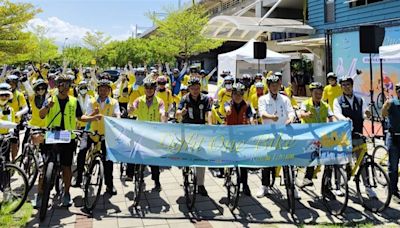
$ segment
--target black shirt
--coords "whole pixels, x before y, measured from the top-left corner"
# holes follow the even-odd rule
[[[211,111],[211,105],[210,100],[206,95],[202,94],[200,94],[197,100],[195,100],[189,95],[191,94],[185,94],[187,95],[183,96],[178,107],[179,111],[186,107],[187,112],[183,117],[182,123],[201,124],[205,124],[206,122],[205,116],[207,112]]]
[[[63,115],[66,105],[69,100],[69,97],[68,97],[65,99],[60,99],[58,96],[58,100],[60,107],[60,115],[62,116],[61,121],[60,128],[64,130],[65,129],[64,124],[64,115]],[[76,113],[75,117],[80,119],[83,114],[81,107],[79,103],[79,101],[77,101],[77,108],[75,113]],[[48,105],[48,101],[47,100],[43,103],[43,107],[42,108],[47,106]]]

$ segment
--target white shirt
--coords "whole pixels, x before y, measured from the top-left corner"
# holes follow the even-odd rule
[[[90,105],[90,100],[91,100],[90,96],[87,94],[86,93],[84,97],[81,96],[83,95],[78,95],[78,100],[81,107],[82,112],[85,113],[86,113],[86,110],[88,106],[89,103]]]
[[[263,117],[263,124],[285,124],[287,120],[292,119],[293,119],[295,115],[294,110],[288,97],[285,96],[278,93],[276,99],[272,99],[271,93],[268,93],[268,94],[261,96],[258,101],[258,105],[259,115],[262,116],[262,112],[264,111],[271,115],[276,115],[279,117],[277,121],[276,122],[270,119],[264,119]]]
[[[120,114],[120,110],[118,102],[117,102],[114,107],[113,113],[112,116],[115,116]],[[86,115],[89,115],[93,113],[93,111],[92,106],[90,101],[87,105],[86,110]],[[100,102],[100,106],[102,110],[103,109],[108,99],[109,99],[111,98],[107,98],[104,102]]]
[[[336,98],[335,99],[333,105],[334,109],[333,112],[337,119],[338,118],[340,120],[346,120],[347,118],[342,113],[342,109],[340,105],[338,100],[340,97]],[[362,97],[361,98],[363,104],[362,107],[362,112],[364,115],[368,108],[368,105]],[[353,109],[354,95],[350,98],[346,96],[345,97],[351,106],[352,110]]]

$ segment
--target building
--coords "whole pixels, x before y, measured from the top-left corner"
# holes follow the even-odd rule
[[[387,45],[400,43],[400,1],[396,0],[308,0],[308,24],[314,28],[317,34],[326,38],[325,47],[325,68],[329,71],[336,72],[339,76],[346,75],[355,76],[355,86],[356,91],[365,96],[369,96],[370,85],[369,54],[360,54],[360,44],[359,29],[359,25],[377,25],[385,28],[385,38],[383,44]],[[400,64],[384,62],[383,67],[384,85],[386,90],[393,91],[393,85],[399,82]],[[372,54],[373,70],[373,88],[376,92],[376,96],[380,91],[380,65],[376,54]],[[363,73],[356,77],[356,69],[360,69]]]

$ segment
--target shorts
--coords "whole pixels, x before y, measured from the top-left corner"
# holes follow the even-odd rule
[[[48,152],[53,152],[51,153],[55,152],[50,150],[52,150],[57,149],[60,155],[60,162],[61,166],[72,166],[72,164],[74,152],[76,149],[76,144],[75,140],[71,140],[71,142],[67,144],[59,144],[54,147],[54,145],[46,145],[46,151]]]

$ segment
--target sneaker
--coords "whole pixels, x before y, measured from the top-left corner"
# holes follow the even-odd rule
[[[259,189],[257,193],[257,198],[261,198],[269,194],[270,194],[270,189],[267,187],[263,185],[259,188]]]
[[[42,198],[41,194],[35,194],[35,198],[32,202],[32,205],[34,209],[37,209],[41,207],[42,199]]]
[[[333,194],[337,196],[342,197],[345,195],[340,189],[335,189],[334,191],[333,189]]]
[[[125,179],[126,182],[132,182],[133,181],[133,177],[129,176],[126,176]]]
[[[302,184],[298,187],[302,188],[310,186],[313,186],[313,181],[311,179],[305,178],[304,177]]]
[[[112,196],[115,195],[117,195],[117,190],[113,187],[107,187],[106,190],[106,192]]]
[[[301,198],[299,193],[297,189],[298,188],[294,188],[294,195],[295,199],[300,200]]]
[[[62,206],[64,207],[68,207],[72,205],[71,198],[69,193],[65,193],[63,197],[63,202]]]
[[[199,185],[198,188],[198,193],[203,196],[208,196],[208,192],[207,191],[203,185]]]
[[[247,196],[251,196],[251,192],[248,185],[243,185],[243,194]]]
[[[370,198],[376,198],[377,196],[374,190],[373,191],[370,187],[366,187],[365,190],[367,194]]]
[[[335,193],[334,195],[330,189],[326,189],[328,190],[325,190],[325,197],[331,200],[335,200],[336,198]]]

